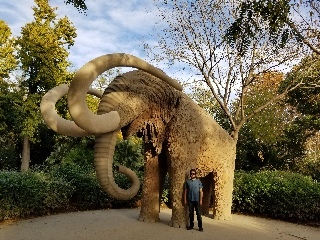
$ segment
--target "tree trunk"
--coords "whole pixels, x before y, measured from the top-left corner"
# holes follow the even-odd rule
[[[29,170],[30,158],[30,142],[27,135],[26,134],[23,138],[23,149],[22,156],[21,171],[23,172]]]

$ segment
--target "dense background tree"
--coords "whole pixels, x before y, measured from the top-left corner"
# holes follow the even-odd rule
[[[10,163],[17,163],[20,147],[19,149],[18,130],[15,126],[19,119],[21,111],[21,105],[22,97],[19,93],[15,84],[9,80],[10,78],[10,73],[16,69],[18,62],[15,55],[15,50],[14,39],[11,35],[11,31],[8,25],[4,21],[0,20],[0,146],[1,144],[0,153],[0,169],[13,167],[17,167],[15,164]]]
[[[289,41],[296,41],[305,44],[305,46],[320,55],[319,43],[320,31],[320,2],[316,0],[246,0],[244,1],[239,1],[236,17],[231,25],[227,30],[226,34],[227,40],[241,52],[245,52],[253,41],[261,34],[268,32],[270,41],[281,47],[286,45]]]
[[[40,130],[44,129],[42,120],[39,109],[39,105],[42,95],[50,89],[58,84],[70,81],[71,75],[67,70],[69,63],[67,60],[68,54],[66,47],[71,47],[74,43],[74,39],[76,36],[76,30],[67,17],[58,19],[55,12],[56,8],[53,8],[49,5],[48,0],[34,0],[37,6],[32,8],[34,12],[34,21],[25,25],[21,31],[21,36],[17,38],[18,50],[18,56],[21,62],[21,69],[23,72],[24,79],[20,84],[21,91],[24,91],[23,120],[20,124],[22,125],[23,146],[22,161],[21,169],[26,171],[29,167],[30,157],[30,141],[33,143],[37,142],[42,134]]]
[[[269,169],[282,169],[285,164],[279,153],[283,151],[280,143],[284,140],[286,127],[292,122],[294,115],[289,106],[282,100],[277,102],[272,103],[248,120],[240,131],[240,135],[237,147],[237,153],[236,168],[246,170],[257,170],[262,168]],[[282,73],[278,72],[268,72],[257,76],[260,80],[249,86],[246,90],[247,99],[245,109],[249,114],[255,110],[258,107],[276,96],[280,85],[284,77]]]
[[[297,146],[296,152],[301,154],[291,158],[293,167],[299,172],[306,173],[305,170],[309,172],[312,168],[317,176],[320,174],[320,160],[318,154],[309,154],[313,152],[317,153],[318,145],[311,142],[317,143],[317,139],[319,138],[320,126],[320,55],[315,53],[305,58],[298,64],[294,68],[287,76],[286,81],[283,82],[284,88],[287,83],[292,81],[301,82],[305,82],[309,83],[300,88],[296,89],[288,94],[286,101],[291,107],[295,109],[297,116],[289,129],[287,129],[288,139],[292,144]],[[298,147],[300,143],[301,147]]]
[[[21,92],[17,90],[16,85],[5,81],[0,81],[0,146],[0,169],[17,169],[21,160],[19,156],[21,154],[22,146],[19,136],[19,130],[18,126],[20,122],[20,118],[22,111],[22,97]]]

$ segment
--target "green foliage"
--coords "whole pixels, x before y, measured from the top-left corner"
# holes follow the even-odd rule
[[[3,81],[4,78],[8,78],[9,77],[9,73],[14,70],[17,66],[17,60],[15,57],[14,53],[15,49],[14,44],[14,40],[11,36],[11,31],[8,25],[2,20],[0,20],[0,81]]]
[[[66,47],[70,48],[74,43],[74,39],[76,36],[76,30],[68,19],[67,17],[57,19],[56,8],[51,8],[47,0],[36,0],[37,7],[33,7],[34,15],[34,21],[25,25],[21,31],[21,36],[16,40],[19,47],[18,55],[21,62],[21,67],[24,72],[24,75],[28,78],[21,84],[29,89],[29,93],[33,94],[44,90],[48,90],[60,83],[65,83],[69,81],[70,77],[67,68],[70,64],[67,60],[68,52],[65,48]]]
[[[68,205],[70,195],[72,191],[72,188],[70,184],[60,179],[53,178],[41,172],[30,172],[22,173],[10,171],[0,171],[0,220],[16,218],[23,218],[27,217],[47,214],[53,211],[57,211],[59,209]]]
[[[114,156],[114,164],[117,165],[123,165],[133,170],[135,170],[139,177],[141,178],[143,174],[144,156],[143,144],[142,139],[134,136],[127,140],[119,139],[116,145]]]
[[[138,195],[129,201],[120,201],[112,198],[103,191],[99,185],[94,171],[93,158],[94,139],[90,136],[85,138],[65,138],[65,142],[56,145],[55,150],[46,161],[46,165],[49,169],[53,169],[55,173],[53,174],[63,178],[74,186],[75,190],[72,199],[73,204],[77,206],[77,208],[84,209],[84,208],[93,209],[109,207],[117,208],[133,206],[140,198],[141,192],[139,191]],[[132,137],[126,141],[119,137],[114,154],[114,165],[123,165],[131,169],[136,172],[141,181],[143,177],[143,164],[144,158],[142,140],[136,137]],[[118,173],[115,170],[114,174],[115,182],[122,188],[127,190],[130,186],[130,180],[122,174]]]
[[[71,4],[76,8],[77,8],[78,11],[82,13],[86,13],[87,7],[85,3],[85,0],[65,0],[64,2],[67,4]]]
[[[70,64],[67,59],[69,53],[66,48],[70,48],[74,43],[74,39],[76,36],[76,30],[67,17],[57,19],[56,8],[51,7],[48,0],[35,0],[36,6],[32,8],[34,12],[34,19],[31,23],[27,23],[21,30],[21,35],[16,39],[17,51],[17,56],[20,61],[20,66],[23,78],[19,83],[19,88],[24,94],[24,98],[21,117],[19,124],[21,127],[21,135],[25,141],[23,152],[28,154],[28,142],[36,143],[38,134],[37,131],[43,123],[39,107],[43,93],[61,83],[68,83],[71,79],[72,74],[69,73],[67,69]],[[29,158],[32,158],[26,154],[22,154],[22,164],[26,169],[29,165]],[[52,143],[52,139],[48,142]]]
[[[236,169],[241,169],[246,171],[250,170],[269,169],[288,169],[288,164],[288,152],[283,150],[291,149],[290,143],[287,138],[286,131],[290,125],[294,116],[294,115],[289,106],[283,101],[279,101],[274,103],[270,103],[271,100],[277,96],[281,84],[283,80],[283,74],[279,72],[275,72],[269,71],[254,77],[255,81],[251,85],[246,88],[245,105],[244,109],[250,114],[254,115],[244,124],[239,133],[239,138],[237,144],[237,152]],[[253,112],[262,106],[266,106],[259,112],[255,113]]]
[[[21,153],[20,132],[19,124],[21,120],[22,108],[22,94],[16,89],[14,85],[0,80],[0,146],[1,144],[0,153],[0,169],[15,169],[19,166],[20,160],[19,154]]]
[[[289,1],[285,0],[274,1],[266,0],[250,0],[246,1],[242,1],[238,8],[238,17],[227,30],[226,33],[227,40],[231,43],[231,45],[235,46],[240,53],[244,53],[247,49],[253,39],[257,38],[258,35],[264,31],[268,32],[270,36],[270,41],[275,44],[278,43],[282,46],[288,41],[289,33],[291,32],[287,25],[285,24],[288,20],[288,16],[290,12],[290,8]],[[261,22],[268,22],[267,29],[263,29],[261,26]]]
[[[191,91],[192,92],[187,95],[192,99],[202,108],[218,122],[220,126],[224,128],[226,131],[230,132],[231,130],[231,126],[229,118],[226,115],[217,101],[214,97],[211,91],[207,88],[203,87],[203,85],[199,84],[194,84],[194,85],[191,90]]]
[[[308,138],[306,142],[306,148],[307,150],[304,156],[304,158],[302,158],[295,162],[295,166],[294,167],[295,171],[296,171],[302,174],[311,176],[311,177],[319,182],[320,182],[320,132],[318,132],[318,133]]]
[[[124,208],[137,207],[137,203],[141,196],[141,191],[133,198],[127,201],[116,200],[109,196],[104,191],[99,184],[94,171],[95,170],[69,163],[64,165],[56,165],[43,171],[39,170],[29,171],[24,173],[11,171],[0,171],[0,221],[8,219],[23,218],[34,216],[39,216],[67,210],[88,210],[108,208]],[[119,174],[115,174],[115,180],[121,188],[128,188],[128,182],[126,178]]]
[[[301,123],[301,127],[310,131],[316,131],[320,130],[320,82],[319,78],[320,74],[320,56],[315,54],[305,58],[296,66],[295,66],[291,72],[287,74],[286,78],[282,85],[282,88],[286,87],[293,82],[300,83],[301,87],[295,89],[289,93],[287,99],[286,98],[287,103],[294,107],[301,115],[299,118],[299,122]]]
[[[93,137],[79,138],[61,137],[56,145],[54,146],[54,150],[46,160],[44,164],[48,167],[52,167],[58,165],[62,166],[69,165],[77,165],[87,169],[93,169],[93,155],[94,139]]]
[[[234,183],[233,202],[232,211],[256,214],[274,218],[298,222],[315,222],[320,221],[320,184],[311,178],[300,174],[280,171],[266,171],[256,173],[236,172]]]
[[[75,164],[66,164],[68,165],[57,166],[50,170],[49,173],[51,175],[55,178],[60,179],[67,183],[72,187],[72,191],[69,199],[70,203],[74,208],[82,210],[106,208],[110,206],[111,198],[103,191],[99,185],[96,177],[93,170],[89,171],[86,167],[82,167]]]
[[[318,0],[305,1],[299,0],[276,0],[244,0],[246,1],[241,1],[237,9],[237,14],[236,18],[228,29],[227,28],[225,39],[243,55],[251,46],[252,41],[253,42],[261,36],[266,35],[269,41],[280,48],[284,47],[287,43],[295,41],[301,44],[305,44],[313,51],[319,54],[319,50],[311,43],[315,43],[319,32],[319,5]],[[296,16],[302,16],[300,18]]]
[[[318,133],[320,129],[320,90],[319,86],[320,82],[319,80],[320,72],[320,59],[319,55],[314,54],[305,58],[288,73],[281,87],[284,88],[293,83],[299,83],[300,87],[289,92],[285,102],[295,111],[297,116],[293,122],[285,128],[285,138],[282,145],[285,152],[284,154],[286,158],[291,160],[291,169],[303,173],[316,177],[319,173],[317,171],[317,160],[308,161],[306,154],[313,149],[308,149],[306,145],[307,141]],[[303,169],[304,166],[308,169]]]
[[[167,176],[166,176],[163,189],[160,201],[162,206],[163,204],[164,206],[164,204],[168,206],[171,206],[170,189],[169,191],[170,188],[169,179],[168,173]]]
[[[257,138],[253,131],[246,125],[240,130],[239,138],[237,143],[236,166],[236,170],[252,171],[256,171],[270,169],[288,169],[287,163],[282,156],[280,152],[284,150],[283,142],[275,143],[271,143],[265,142],[261,139]]]

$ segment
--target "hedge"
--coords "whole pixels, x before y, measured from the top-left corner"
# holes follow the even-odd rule
[[[254,173],[236,172],[234,181],[233,204],[232,208],[234,212],[251,213],[273,218],[297,222],[320,222],[320,183],[314,180],[310,177],[295,173],[280,171],[264,171]]]

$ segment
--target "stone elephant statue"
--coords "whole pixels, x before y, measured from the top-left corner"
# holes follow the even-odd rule
[[[171,223],[173,227],[186,227],[188,219],[186,208],[183,204],[183,188],[187,172],[192,168],[197,169],[199,177],[203,177],[204,189],[203,205],[205,213],[208,212],[210,196],[213,192],[214,198],[213,215],[215,219],[231,219],[231,211],[236,143],[233,139],[218,123],[183,92],[180,84],[169,77],[165,73],[140,59],[126,54],[109,54],[97,58],[89,62],[77,71],[69,87],[63,84],[51,90],[43,97],[40,108],[45,121],[50,128],[59,133],[71,136],[85,136],[91,134],[95,135],[94,162],[98,180],[103,189],[114,198],[125,200],[134,197],[139,189],[139,180],[134,172],[124,166],[116,166],[117,170],[129,177],[132,183],[129,189],[121,189],[114,181],[112,164],[117,135],[120,129],[125,138],[135,134],[143,138],[145,145],[145,159],[141,206],[139,221],[155,222],[159,220],[160,199],[166,174],[169,174],[171,200],[172,200],[172,218]],[[105,90],[102,95],[98,92],[90,89],[90,85],[99,75],[105,71],[117,66],[128,66],[140,69],[131,71],[115,78]],[[70,114],[73,121],[66,120],[57,115],[55,108],[56,101],[66,94]],[[86,98],[87,93],[96,95],[101,98],[97,114],[92,113],[87,107]]]

